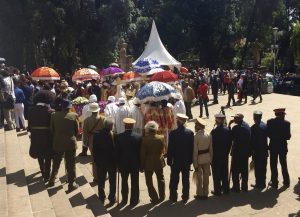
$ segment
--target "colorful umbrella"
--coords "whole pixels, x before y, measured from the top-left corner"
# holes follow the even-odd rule
[[[115,66],[111,66],[109,67],[104,69],[100,71],[100,75],[103,76],[115,75],[120,74],[124,74],[124,70],[123,70],[120,68]]]
[[[134,71],[140,73],[142,75],[149,75],[154,74],[160,71],[164,71],[159,67],[161,67],[158,61],[148,58],[144,58],[146,59],[139,60],[134,66]]]
[[[151,81],[170,82],[174,82],[178,80],[178,79],[177,75],[170,71],[162,71],[160,72],[159,72],[155,74],[151,77]]]
[[[175,97],[176,95],[176,91],[171,85],[161,82],[155,81],[153,81],[149,83],[144,85],[138,92],[136,95],[137,99],[141,102],[139,103],[143,103],[151,101],[156,101],[167,100],[171,97]]]
[[[188,73],[189,70],[185,67],[180,67],[180,72],[183,73]]]
[[[122,78],[122,82],[127,82],[138,81],[142,80],[142,78],[140,74],[136,72],[131,71],[126,73],[125,73]]]
[[[72,77],[72,81],[86,81],[94,79],[96,80],[101,78],[100,77],[98,73],[94,70],[89,68],[83,68],[78,70],[77,70]]]
[[[35,80],[48,80],[46,81],[60,80],[60,76],[54,69],[47,67],[41,67],[33,71],[33,73],[31,75],[32,79]]]

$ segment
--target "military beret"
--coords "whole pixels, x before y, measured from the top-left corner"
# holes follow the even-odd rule
[[[222,114],[217,114],[216,113],[215,118],[223,119],[227,117],[226,116]]]
[[[285,111],[287,109],[283,108],[279,108],[272,110],[276,113],[275,114],[281,113],[286,114]]]

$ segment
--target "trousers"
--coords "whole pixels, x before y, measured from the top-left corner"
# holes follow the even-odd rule
[[[150,171],[145,171],[145,175],[146,183],[148,191],[149,197],[150,197],[152,201],[164,200],[165,198],[165,181],[163,171],[163,169],[158,169],[160,170]],[[153,182],[153,177],[152,179],[153,173],[155,173],[157,178],[158,190],[159,193],[157,195],[157,192],[154,187]]]
[[[75,181],[76,175],[75,159],[76,155],[76,150],[74,149],[75,150],[70,150],[63,152],[59,152],[54,155],[53,161],[52,172],[50,178],[50,182],[54,182],[55,178],[56,179],[61,162],[64,157],[65,159],[65,161],[66,165],[65,165],[67,172],[68,181],[69,185],[73,183]]]
[[[122,197],[122,201],[128,202],[128,192],[129,194],[128,181],[129,176],[130,174],[131,184],[131,192],[130,203],[133,204],[138,202],[139,200],[139,172],[138,170],[134,171],[125,170],[121,170],[122,186],[121,191]]]
[[[111,202],[115,201],[116,195],[116,166],[114,165],[105,166],[103,165],[97,165],[98,184],[98,195],[100,200],[104,203],[105,197],[106,199],[105,190],[104,192],[106,177],[108,173],[109,181],[109,194],[108,198]]]
[[[209,181],[209,177],[211,173],[210,172],[210,164],[200,164],[202,165],[198,165],[197,172],[196,171],[197,176],[196,189],[196,194],[199,196],[208,196]]]
[[[212,171],[214,188],[214,192],[217,194],[221,193],[223,191],[224,194],[229,193],[229,188],[228,169],[228,156],[227,158],[221,159],[218,160],[220,161],[213,161],[212,164]]]
[[[52,159],[50,158],[38,158],[38,161],[42,175],[43,178],[47,180],[48,178],[49,180],[51,168],[51,163]]]
[[[287,161],[286,156],[287,158],[287,154],[286,152],[280,153],[276,151],[272,151],[271,149],[270,154],[270,158],[271,176],[271,180],[274,185],[278,184],[278,168],[277,170],[278,159],[278,157],[281,165],[282,174],[283,178],[283,182],[285,185],[289,185],[290,183],[290,179],[287,166]]]
[[[253,156],[255,172],[255,176],[256,182],[255,184],[258,186],[262,186],[262,187],[266,186],[266,181],[267,163],[267,156],[261,156],[257,154],[254,153]]]
[[[186,109],[186,115],[190,118],[188,119],[193,119],[193,116],[191,110],[191,106],[192,102],[184,102]]]
[[[13,120],[12,113],[12,109],[3,108],[3,115],[5,120],[6,120],[8,127],[9,128],[14,128],[14,124],[12,120]]]
[[[173,166],[171,167],[170,184],[169,182],[170,198],[172,200],[177,201],[177,196],[178,198],[177,191],[179,182],[179,178],[180,172],[182,175],[182,199],[184,200],[188,200],[189,198],[189,192],[190,186],[189,177],[190,169],[189,167],[185,168],[178,168]]]
[[[240,177],[241,175],[242,182],[241,184],[242,190],[248,190],[248,157],[246,156],[233,156],[232,159],[232,174],[233,188],[240,190]]]
[[[20,128],[20,119],[22,124],[22,125],[25,129],[25,124],[24,109],[24,104],[22,103],[16,103],[14,106],[14,111],[16,123],[16,127],[19,128]]]
[[[207,118],[209,116],[208,107],[207,102],[208,104],[208,99],[202,99],[200,96],[199,100],[200,108],[200,117],[202,117],[203,113],[203,106],[204,106]]]

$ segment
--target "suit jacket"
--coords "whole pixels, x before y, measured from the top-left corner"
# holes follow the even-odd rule
[[[232,137],[229,128],[225,127],[222,125],[217,127],[211,131],[212,139],[213,155],[213,159],[212,163],[222,163],[227,162],[229,154],[231,149],[232,143]]]
[[[52,135],[50,130],[50,126],[51,116],[52,110],[49,108],[45,106],[35,106],[28,109],[28,130],[31,134],[30,139],[31,143],[30,150],[30,156],[34,158],[38,158],[51,157],[54,155],[52,140]]]
[[[142,137],[139,135],[132,132],[132,130],[125,130],[125,132],[118,135],[117,135],[115,140],[116,142],[116,156],[118,168],[122,171],[138,171],[140,168],[140,151],[141,141]]]
[[[255,123],[255,124],[251,126],[251,148],[252,154],[258,156],[267,157],[268,155],[268,150],[267,131],[267,126],[265,123],[261,122],[259,123]]]
[[[141,169],[145,170],[146,171],[153,171],[162,169],[165,165],[164,156],[164,149],[163,136],[162,136],[155,134],[151,134],[146,136],[142,139],[141,151],[140,153],[141,165]]]
[[[169,166],[173,166],[177,168],[189,168],[193,161],[193,153],[194,137],[194,133],[190,130],[181,125],[176,129],[170,132],[169,139],[167,158],[167,163]]]
[[[94,160],[97,166],[107,167],[114,166],[116,165],[115,146],[114,142],[113,133],[108,129],[104,128],[94,134],[93,139],[93,147],[92,151]]]
[[[194,90],[189,86],[184,89],[183,98],[184,102],[192,102],[194,100],[195,96]]]
[[[93,134],[103,128],[104,118],[104,117],[97,115],[99,116],[95,116],[93,115],[89,117],[88,117],[84,120],[83,127],[83,143],[87,146],[91,148],[92,148],[93,142]]]
[[[78,117],[76,113],[63,111],[59,111],[52,114],[50,127],[53,135],[53,145],[54,151],[58,152],[62,152],[70,150],[73,150],[77,148],[77,142],[76,137],[78,133],[78,128],[79,126],[78,121]]]
[[[244,121],[243,121],[239,124],[235,125],[232,129],[233,146],[232,147],[232,156],[235,157],[249,157],[251,154],[250,139],[251,141],[251,130],[248,124]]]
[[[271,151],[281,152],[283,153],[288,151],[287,144],[287,139],[288,141],[291,137],[290,126],[290,122],[287,121],[279,118],[274,118],[267,121],[267,132],[269,139],[270,137],[270,142],[269,146]]]

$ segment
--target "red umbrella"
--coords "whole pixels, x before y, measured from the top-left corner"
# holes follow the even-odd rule
[[[181,73],[188,73],[189,70],[185,67],[181,67],[180,70]]]
[[[41,67],[33,71],[33,73],[31,75],[32,79],[35,80],[46,80],[50,81],[55,80],[60,80],[60,76],[54,69],[47,67]]]
[[[142,80],[142,78],[140,74],[136,72],[131,71],[126,73],[125,73],[122,78],[123,82],[129,82]]]
[[[99,74],[94,70],[89,68],[83,68],[78,70],[77,70],[72,77],[72,81],[86,81],[94,79],[96,80],[100,78]]]
[[[174,82],[178,80],[178,76],[172,72],[170,71],[161,71],[163,72],[159,72],[155,74],[151,77],[151,81],[170,82]]]

